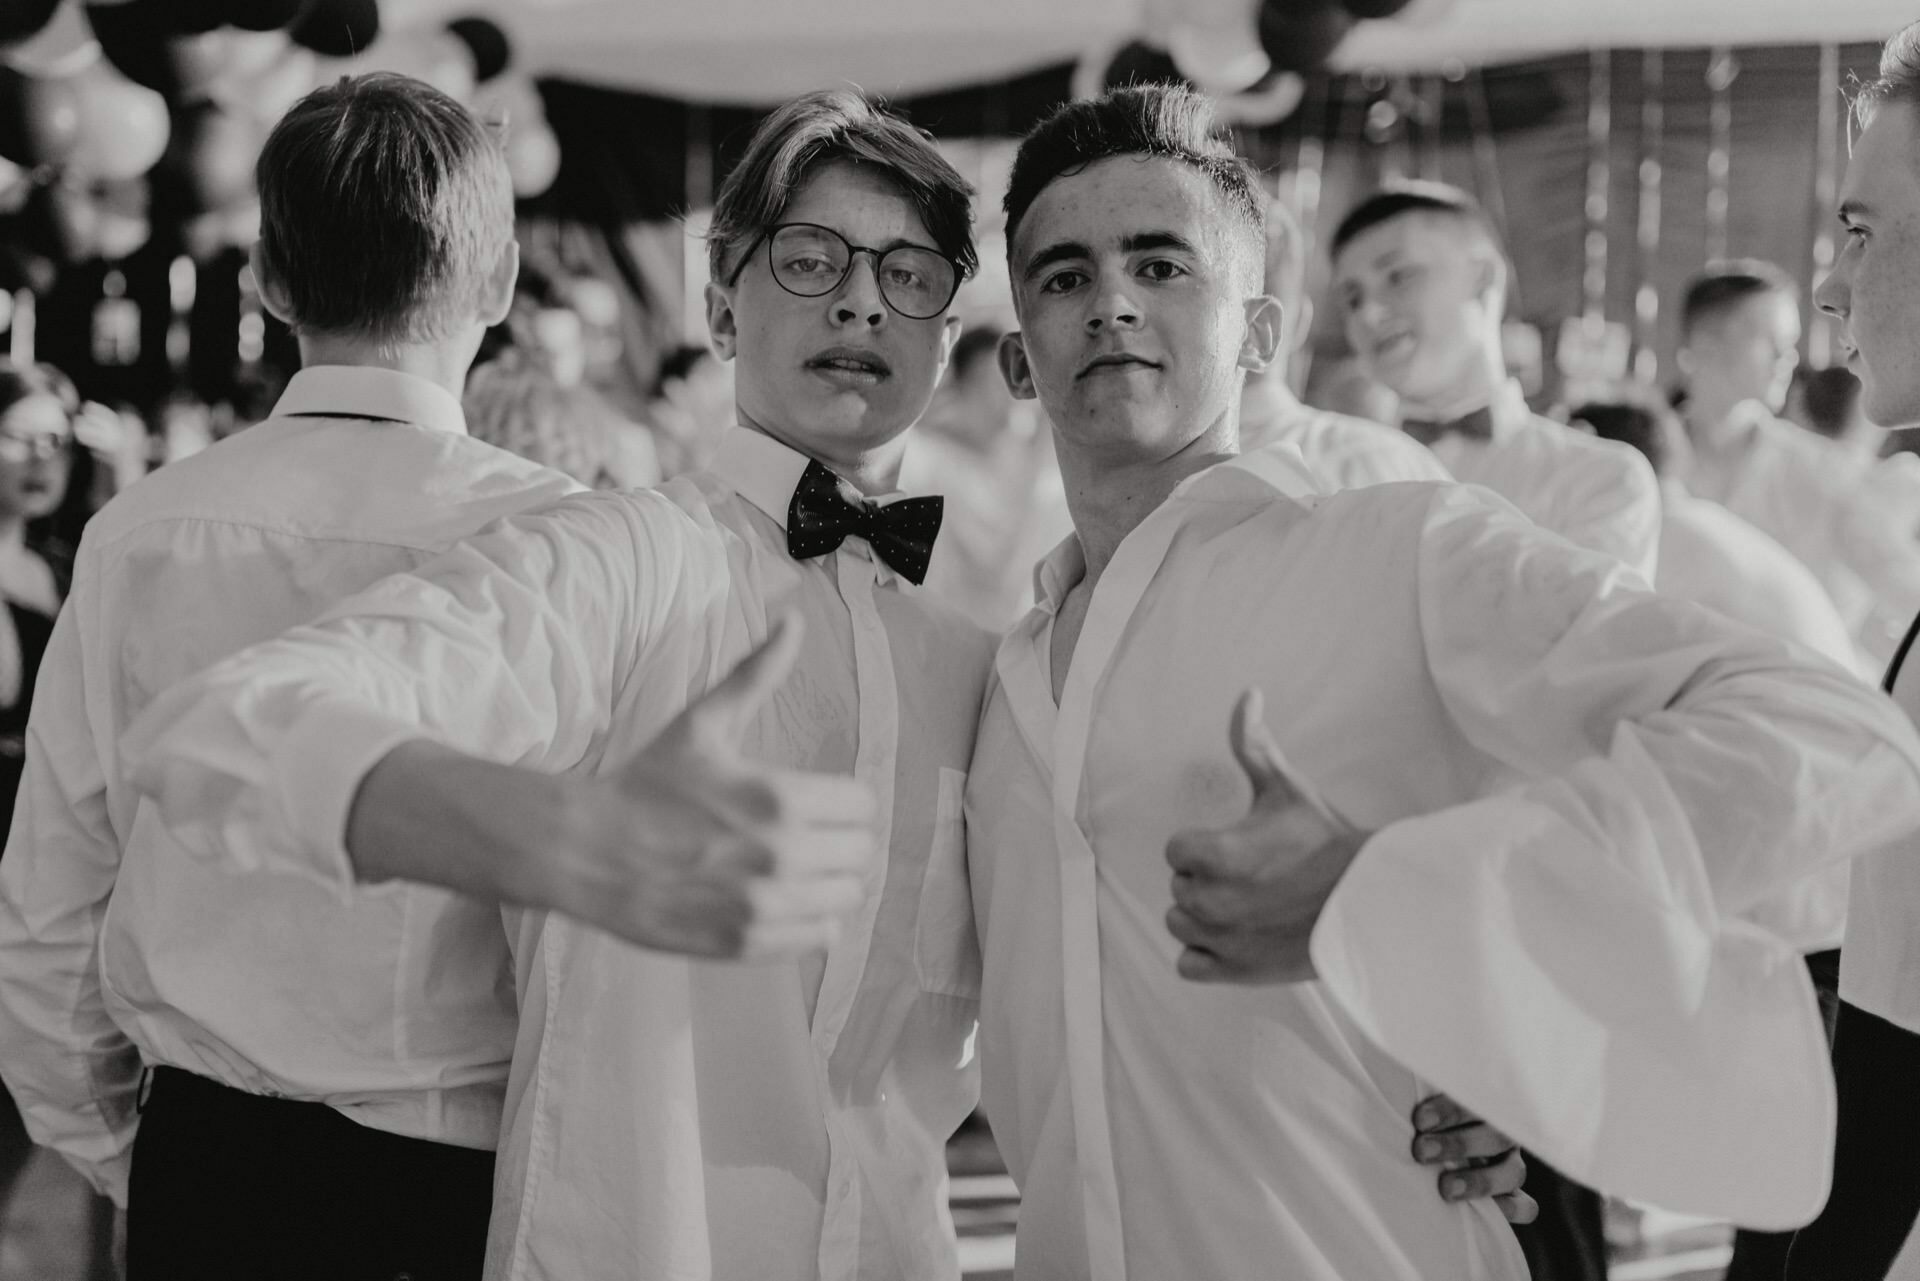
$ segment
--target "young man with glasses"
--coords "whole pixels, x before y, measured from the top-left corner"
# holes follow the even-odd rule
[[[560,905],[567,914],[510,914],[521,1015],[505,1109],[487,1273],[493,1277],[702,1276],[757,1281],[954,1277],[959,1263],[945,1199],[944,1145],[978,1095],[972,1048],[979,966],[962,844],[960,801],[991,652],[990,638],[917,591],[940,519],[940,501],[894,495],[906,430],[929,403],[959,326],[946,309],[974,262],[969,187],[922,134],[849,91],[808,95],[770,116],[721,190],[710,237],[709,331],[717,353],[737,364],[737,421],[709,467],[654,491],[583,495],[508,521],[346,603],[319,623],[244,653],[163,697],[126,740],[132,771],[190,845],[241,832],[333,892],[350,895],[349,863],[394,852],[431,880],[455,862],[568,865],[635,832],[602,793],[673,782],[627,776],[623,763],[736,659],[796,613],[807,637],[791,674],[757,710],[685,731],[737,744],[742,758],[818,773],[695,801],[742,824],[738,849],[679,866],[636,849],[632,882],[606,890],[650,928],[606,931],[606,904]],[[756,883],[743,901],[724,891],[735,870],[811,860],[839,868],[816,881]],[[656,881],[689,868],[714,882],[709,898],[657,896]],[[825,809],[836,824],[771,854],[756,834],[789,835]],[[838,799],[851,790],[878,803],[854,815]],[[855,841],[882,857],[845,859]]]

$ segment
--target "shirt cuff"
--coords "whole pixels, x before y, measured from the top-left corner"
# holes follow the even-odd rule
[[[402,721],[351,703],[329,701],[308,707],[275,754],[271,775],[279,792],[277,805],[291,827],[301,865],[287,869],[317,881],[345,899],[351,896],[358,881],[345,842],[347,823],[361,783],[374,766],[399,745],[429,737],[417,722]]]

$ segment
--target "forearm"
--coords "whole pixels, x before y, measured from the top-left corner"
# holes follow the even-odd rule
[[[364,776],[351,804],[344,837],[357,881],[400,879],[436,885],[475,897],[527,907],[577,911],[586,876],[580,854],[585,816],[592,810],[591,798],[575,779],[487,761],[426,740],[413,740],[391,750]]]

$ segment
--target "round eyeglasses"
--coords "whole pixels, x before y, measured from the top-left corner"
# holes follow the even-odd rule
[[[961,273],[956,263],[936,250],[914,245],[897,245],[884,251],[853,244],[833,229],[810,223],[782,223],[763,232],[748,247],[726,284],[736,284],[762,238],[767,246],[770,271],[776,283],[792,295],[817,298],[835,292],[849,275],[857,253],[873,255],[875,277],[883,300],[895,312],[910,319],[930,319],[943,314],[957,292]]]

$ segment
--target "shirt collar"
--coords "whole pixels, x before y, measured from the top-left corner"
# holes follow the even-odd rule
[[[366,366],[321,365],[303,368],[294,375],[274,407],[273,416],[322,415],[392,420],[461,435],[468,434],[461,404],[449,391],[423,378],[393,370]]]
[[[1200,502],[1269,501],[1277,497],[1297,500],[1314,498],[1324,492],[1322,483],[1295,448],[1287,444],[1277,444],[1241,454],[1191,475],[1180,482],[1162,505],[1145,519],[1153,520],[1172,504]],[[1086,574],[1085,554],[1076,533],[1070,535],[1037,565],[1034,578],[1036,602],[1049,614],[1054,613],[1069,590]]]

